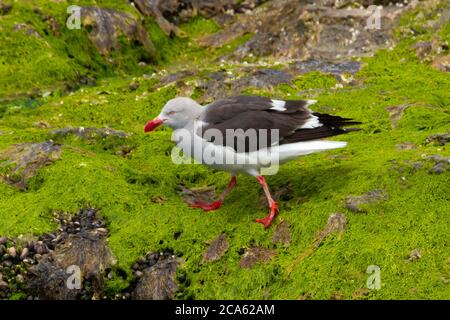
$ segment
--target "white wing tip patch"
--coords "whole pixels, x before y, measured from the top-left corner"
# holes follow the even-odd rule
[[[288,110],[285,107],[286,102],[282,100],[279,100],[271,99],[272,103],[271,103],[273,107],[269,109],[273,110],[280,111],[282,112]]]
[[[303,129],[312,129],[323,126],[322,122],[321,124],[318,117],[317,116],[313,116],[302,126],[300,127]]]

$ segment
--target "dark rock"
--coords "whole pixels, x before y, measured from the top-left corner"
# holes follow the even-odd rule
[[[286,221],[281,221],[276,227],[274,232],[272,236],[272,242],[275,243],[281,243],[287,245],[289,245],[291,241],[291,235],[290,226],[288,222]]]
[[[139,280],[132,294],[132,298],[138,300],[162,300],[173,299],[175,294],[178,289],[178,285],[175,281],[177,267],[183,262],[180,258],[174,258],[170,256],[168,257],[164,257],[158,260],[156,264],[143,270],[143,275]]]
[[[43,243],[43,241],[38,241],[34,246],[34,251],[38,254],[42,255],[48,252],[48,248],[47,248],[46,244]]]
[[[66,283],[69,276],[64,268],[46,259],[44,259],[35,266],[30,269],[27,279],[27,286],[29,291],[35,296],[39,297],[39,299],[52,300],[73,300],[77,298],[77,296],[81,290],[77,289],[69,289]]]
[[[286,72],[281,70],[271,69],[261,69],[254,72],[250,76],[246,76],[242,77],[233,83],[233,91],[241,92],[250,87],[259,88],[265,88],[265,89],[273,87],[283,83],[290,84],[293,76]]]
[[[362,206],[380,202],[388,199],[386,192],[382,190],[377,189],[375,190],[369,191],[369,192],[363,195],[359,196],[348,196],[346,200],[346,208],[354,212],[365,212],[365,211]]]
[[[154,58],[156,53],[154,46],[149,37],[146,30],[137,19],[130,14],[125,12],[121,12],[113,9],[97,7],[82,7],[81,12],[82,22],[85,28],[93,28],[89,33],[89,38],[100,53],[106,56],[114,49],[119,49],[119,44],[117,39],[121,34],[127,37],[129,41],[136,41],[142,44],[150,58]]]
[[[441,162],[436,164],[429,170],[429,173],[434,174],[441,174],[447,171],[449,167],[449,165],[445,163]]]
[[[162,1],[158,0],[154,1],[138,0],[132,0],[138,10],[144,15],[153,17],[160,28],[164,31],[166,35],[170,36],[175,35],[179,37],[184,35],[183,31],[175,25],[167,20],[164,15],[162,11],[161,5],[163,4],[167,7],[171,6],[174,10],[178,11],[178,1],[171,0],[167,1]]]
[[[261,56],[271,55],[277,57],[284,57],[300,59],[307,59],[311,57],[322,60],[338,60],[358,56],[363,56],[380,48],[389,46],[393,44],[392,29],[397,22],[400,14],[413,7],[409,5],[403,7],[391,6],[384,7],[379,29],[374,32],[367,28],[367,22],[373,11],[363,8],[336,8],[335,1],[326,1],[315,3],[308,1],[286,0],[268,2],[267,5],[258,7],[250,15],[244,14],[238,16],[235,22],[227,26],[221,31],[215,34],[207,36],[200,40],[202,44],[213,47],[219,47],[245,34],[254,34],[252,38],[235,50],[233,56],[237,58],[242,58],[249,55],[250,53]]]
[[[354,74],[359,71],[361,67],[361,63],[357,61],[332,62],[324,60],[320,60],[308,59],[310,60],[294,62],[290,67],[293,72],[302,74],[314,71],[318,71],[323,73],[335,75],[340,75],[346,73]]]
[[[241,268],[251,268],[256,264],[259,262],[266,262],[272,259],[276,254],[276,250],[272,249],[254,246],[246,250],[244,254],[242,256],[239,264]]]
[[[426,159],[432,161],[437,164],[439,163],[450,164],[450,157],[444,157],[440,155],[429,155],[431,156],[426,156]]]
[[[47,234],[40,236],[41,240],[29,244],[31,250],[28,256],[38,262],[30,267],[25,280],[29,292],[41,299],[63,299],[90,298],[94,295],[100,296],[103,289],[103,273],[116,263],[107,245],[104,232],[98,232],[98,228],[102,228],[104,224],[96,215],[96,210],[91,208],[81,209],[76,215],[55,214],[61,225],[60,231],[54,234]],[[82,277],[81,282],[81,289],[68,289],[66,283],[71,275],[67,269],[72,266],[79,266]],[[72,229],[71,234],[64,231]]]
[[[6,173],[0,175],[0,179],[17,188],[23,190],[27,188],[27,181],[36,174],[41,167],[48,165],[60,158],[61,150],[61,146],[50,141],[39,143],[26,143],[14,145],[0,153],[0,160],[7,160],[0,163],[0,169],[6,168]]]
[[[214,17],[219,15],[223,16],[225,12],[242,13],[246,13],[252,10],[257,6],[266,1],[264,0],[246,0],[244,1],[238,0],[157,0],[153,1],[139,0],[132,0],[136,7],[144,16],[151,16],[165,33],[170,36],[175,35],[181,37],[186,35],[176,25],[177,22],[189,21],[189,19],[198,15],[208,18]]]
[[[1,256],[6,253],[6,247],[4,245],[0,245],[0,256]]]
[[[210,262],[219,260],[229,248],[229,243],[228,243],[226,235],[222,234],[221,234],[215,238],[211,243],[206,252],[204,252],[203,257],[203,262]]]
[[[5,245],[7,242],[7,238],[5,237],[0,237],[0,245]]]
[[[197,72],[193,70],[183,70],[178,72],[170,74],[161,78],[160,82],[156,87],[156,88],[165,86],[179,81],[191,76],[195,75]]]
[[[434,143],[442,146],[448,144],[446,143],[450,142],[450,132],[446,132],[448,133],[438,134],[433,134],[426,138],[425,143]]]

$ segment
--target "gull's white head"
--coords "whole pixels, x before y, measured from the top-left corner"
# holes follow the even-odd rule
[[[144,129],[145,132],[149,132],[152,131],[162,124],[166,125],[174,129],[178,129],[183,128],[191,121],[195,119],[201,112],[202,107],[195,101],[190,98],[184,97],[179,97],[170,100],[166,103],[161,112],[157,117],[152,120],[147,122]]]

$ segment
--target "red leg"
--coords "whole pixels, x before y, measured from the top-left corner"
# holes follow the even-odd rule
[[[221,194],[218,200],[211,203],[208,203],[204,201],[200,200],[196,200],[194,203],[190,204],[190,207],[203,209],[205,211],[210,211],[218,209],[222,204],[226,196],[232,191],[235,186],[237,181],[236,176],[233,175],[227,187]]]
[[[269,205],[270,211],[266,217],[261,219],[256,219],[255,221],[259,223],[262,223],[266,229],[271,225],[272,221],[278,213],[279,212],[277,203],[274,201],[271,195],[267,184],[264,177],[262,176],[257,176],[256,178],[262,187],[266,196]]]

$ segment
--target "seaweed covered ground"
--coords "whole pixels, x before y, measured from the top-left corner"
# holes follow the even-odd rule
[[[140,32],[117,38],[117,49],[98,47],[86,28],[69,31],[65,25],[66,1],[0,1],[0,275],[0,298],[22,299],[47,296],[37,280],[44,267],[43,256],[54,253],[55,262],[67,244],[64,239],[92,239],[93,245],[80,244],[81,249],[103,252],[100,262],[81,268],[94,279],[90,289],[55,298],[110,298],[248,299],[450,299],[450,152],[448,146],[450,127],[450,78],[448,64],[450,30],[448,1],[425,1],[402,13],[394,27],[390,45],[344,63],[280,58],[273,54],[260,57],[255,53],[239,59],[232,55],[255,35],[246,31],[220,46],[201,45],[200,39],[223,32],[226,27],[210,17],[197,16],[176,23],[176,34],[168,35],[152,16],[143,16],[125,1],[74,1],[77,5],[110,8],[127,14],[147,32],[144,38]],[[212,197],[228,185],[228,174],[197,165],[176,165],[171,162],[171,131],[165,127],[147,135],[142,131],[146,121],[157,115],[167,100],[177,96],[190,96],[205,104],[220,96],[243,93],[287,99],[317,99],[314,110],[361,120],[360,130],[335,139],[349,142],[347,148],[308,156],[283,165],[277,175],[266,177],[279,202],[281,212],[268,231],[253,221],[267,214],[263,194],[254,177],[238,176],[238,186],[218,211],[208,213],[189,208],[186,203],[193,192]],[[371,264],[380,268],[381,288],[367,288],[368,268]],[[153,289],[166,281],[163,292]]]

